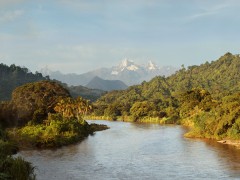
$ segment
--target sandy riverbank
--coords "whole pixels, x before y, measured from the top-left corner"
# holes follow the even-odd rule
[[[234,146],[239,149],[240,149],[240,140],[222,140],[217,142],[220,142],[218,143],[226,144]]]

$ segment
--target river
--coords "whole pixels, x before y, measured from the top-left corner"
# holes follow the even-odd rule
[[[37,180],[121,180],[128,179],[135,180],[147,179],[151,180],[168,179],[191,179],[240,179],[240,151],[230,146],[221,144],[214,141],[184,138],[183,135],[186,131],[182,126],[164,126],[156,124],[142,124],[121,122],[101,121],[88,121],[91,122],[109,125],[110,129],[104,131],[96,132],[94,136],[90,136],[80,143],[68,146],[55,150],[40,150],[22,151],[18,154],[36,166]]]

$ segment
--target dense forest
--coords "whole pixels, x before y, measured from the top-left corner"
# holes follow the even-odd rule
[[[1,63],[0,66],[0,100],[8,100],[11,98],[11,94],[14,89],[19,86],[30,82],[34,82],[42,80],[46,80],[49,78],[47,77],[43,77],[42,74],[37,72],[34,74],[24,67],[17,66],[13,64],[9,66],[6,65]]]
[[[148,82],[143,82],[139,85],[129,87],[126,91],[112,91],[101,97],[98,101],[94,103],[94,116],[102,116],[114,120],[119,118],[123,120],[142,121],[152,121],[156,120],[162,123],[175,123],[193,126],[192,130],[187,136],[192,136],[214,138],[232,138],[236,139],[239,138],[240,128],[239,124],[240,112],[239,106],[240,102],[240,56],[227,53],[215,61],[205,63],[198,66],[190,66],[186,68],[183,66],[180,70],[170,77],[163,77],[159,76],[154,78]]]
[[[100,98],[102,95],[106,94],[106,91],[105,91],[98,89],[90,89],[86,87],[80,85],[78,86],[70,86],[66,85],[68,84],[62,83],[61,82],[54,80],[59,83],[64,87],[70,92],[71,96],[77,98],[79,96],[80,96],[91,101],[92,102],[93,102]]]

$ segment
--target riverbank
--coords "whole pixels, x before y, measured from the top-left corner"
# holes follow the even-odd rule
[[[26,179],[31,180],[35,180],[35,174],[34,170],[35,168],[30,162],[26,161],[21,157],[16,157],[12,156],[15,155],[19,149],[16,144],[8,139],[6,132],[4,128],[0,127],[0,180],[4,180],[17,179],[22,180]]]
[[[146,117],[136,120],[135,120],[130,116],[118,116],[114,119],[108,116],[85,116],[84,119],[89,120],[105,120],[114,121],[131,122],[145,123],[149,123],[166,124],[179,124],[179,121],[175,118],[169,118],[163,117],[165,118],[153,117]]]
[[[54,121],[49,122],[51,123],[45,124],[31,125],[27,125],[21,128],[12,128],[7,130],[8,134],[10,140],[16,143],[20,150],[25,149],[35,149],[56,148],[80,142],[87,137],[97,131],[105,130],[109,128],[105,125],[95,124],[88,124],[85,120],[84,123],[80,123],[76,120],[66,121],[61,121],[58,120]]]
[[[219,143],[233,146],[237,148],[238,149],[240,149],[240,140],[219,140],[221,141],[216,141]]]
[[[195,139],[186,139],[182,136],[186,129],[179,126],[171,125],[163,126],[155,124],[137,123],[130,123],[107,121],[88,121],[89,123],[106,124],[111,128],[106,131],[98,133],[94,136],[85,139],[83,143],[79,143],[75,145],[67,146],[56,150],[26,151],[21,152],[18,154],[34,164],[37,168],[36,174],[39,179],[84,179],[88,180],[95,179],[99,180],[114,179],[190,179],[196,179],[196,172],[199,179],[231,179],[240,177],[240,152],[234,148],[229,148],[215,142]]]

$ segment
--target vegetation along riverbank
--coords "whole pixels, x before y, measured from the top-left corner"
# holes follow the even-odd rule
[[[88,100],[86,100],[80,97],[73,99],[70,95],[68,91],[56,82],[48,81],[38,81],[40,82],[29,83],[19,87],[13,91],[11,101],[2,102],[0,106],[0,120],[2,127],[0,133],[0,179],[35,179],[34,168],[29,162],[24,161],[21,157],[13,158],[12,155],[20,149],[33,148],[54,148],[78,142],[97,131],[108,129],[107,125],[89,124],[83,119],[83,115],[88,113],[92,108]]]

